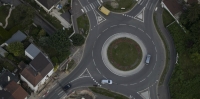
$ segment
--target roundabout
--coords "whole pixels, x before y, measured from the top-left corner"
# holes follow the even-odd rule
[[[132,75],[139,72],[145,65],[144,63],[145,59],[145,55],[147,54],[147,51],[142,41],[136,36],[132,34],[128,33],[118,33],[116,34],[115,34],[111,36],[107,39],[103,45],[101,53],[102,57],[102,59],[106,67],[113,73],[119,76],[123,76],[124,77]],[[134,60],[129,63],[129,64],[133,63],[132,66],[136,68],[131,68],[131,70],[120,70],[118,66],[117,68],[116,66],[123,65],[123,62],[125,60],[120,60],[122,61],[122,64],[117,65],[115,65],[119,63],[119,60],[118,63],[111,63],[108,58],[109,58],[108,55],[108,50],[110,45],[112,45],[112,42],[123,38],[129,38],[127,39],[135,41],[139,46],[138,47],[139,51],[141,51],[140,54],[141,55],[139,59],[138,58],[138,62],[136,57],[135,61],[137,62],[134,62]],[[126,59],[126,54],[124,58],[125,59]],[[118,58],[123,58],[123,57],[118,56],[120,57]],[[122,54],[124,53],[119,53]],[[133,64],[136,63],[138,64]],[[133,66],[136,65],[138,66]],[[128,52],[127,54],[129,54]],[[136,53],[137,55],[137,52]]]
[[[124,37],[120,38],[119,38],[113,41],[109,46],[107,52],[107,56],[111,64],[116,68],[123,71],[128,71],[134,69],[138,66],[141,61],[142,56],[142,52],[140,46],[139,47],[138,43],[131,39]]]

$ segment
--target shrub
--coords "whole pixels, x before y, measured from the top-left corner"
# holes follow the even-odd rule
[[[74,46],[79,46],[83,45],[85,40],[83,36],[80,34],[74,34],[71,38],[72,41]]]

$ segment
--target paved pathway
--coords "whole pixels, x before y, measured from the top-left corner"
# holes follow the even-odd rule
[[[8,24],[8,20],[10,16],[13,9],[12,5],[9,10],[9,13],[5,20],[5,22],[6,22],[4,27],[2,28],[6,28]]]
[[[146,49],[142,41],[136,36],[132,34],[128,33],[120,33],[116,34],[108,38],[105,42],[103,46],[101,54],[102,56],[103,61],[106,66],[110,71],[119,76],[123,76],[124,77],[132,75],[138,73],[145,65],[145,63],[143,61],[145,60],[145,56],[147,53]],[[137,42],[140,46],[142,50],[143,55],[142,59],[140,63],[135,69],[128,71],[122,71],[117,69],[113,66],[112,65],[109,61],[107,55],[107,50],[111,42],[119,38],[123,38],[121,37],[126,37],[132,39]]]

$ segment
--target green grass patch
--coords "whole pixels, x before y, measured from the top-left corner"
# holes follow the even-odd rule
[[[169,66],[170,56],[169,58],[170,54],[169,47],[167,46],[166,39],[162,34],[162,33],[159,27],[158,26],[157,21],[156,23],[156,18],[155,14],[156,16],[155,12],[153,16],[155,26],[157,31],[161,38],[164,44],[164,46],[166,50],[166,61],[165,66],[160,79],[159,81],[159,85],[162,85],[164,81],[166,75],[169,68]]]
[[[114,1],[108,1],[103,3],[103,7],[104,6],[111,11],[116,12],[125,12],[130,10],[134,7],[137,2],[136,0],[125,0],[127,1],[121,0],[116,0]],[[116,7],[111,6],[111,4],[116,5]],[[126,9],[121,9],[121,8],[125,8]]]
[[[118,69],[126,71],[129,70],[131,70],[137,67],[141,61],[142,57],[142,52],[140,47],[134,40],[127,38],[120,38],[118,39],[113,41],[108,48],[107,54],[108,52],[108,58],[112,65]]]
[[[80,16],[77,18],[77,21],[78,29],[81,30],[86,37],[89,32],[89,20],[86,14],[84,14]],[[83,30],[84,31],[82,31],[82,30]]]
[[[76,61],[72,60],[68,63],[68,66],[67,71],[72,71],[75,67],[75,62]]]
[[[113,92],[103,88],[91,87],[89,87],[89,89],[96,93],[101,94],[105,96],[106,96],[116,99],[129,99],[129,98],[123,95]]]
[[[175,20],[167,10],[164,10],[162,15],[163,19],[163,22],[165,27],[171,23],[175,21]]]
[[[8,15],[10,7],[11,6],[1,6],[0,9],[0,21],[4,26],[5,24],[5,20]]]

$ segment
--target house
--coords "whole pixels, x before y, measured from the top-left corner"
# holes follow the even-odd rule
[[[56,8],[56,5],[61,1],[59,0],[35,0],[37,4],[43,8],[46,12],[50,12],[55,6]]]
[[[37,47],[35,46],[32,44],[30,44],[26,51],[27,51],[27,56],[33,60],[28,64],[30,65],[25,65],[22,63],[20,64],[23,65],[23,66],[20,67],[26,67],[21,71],[20,76],[21,80],[27,83],[30,88],[35,92],[37,91],[40,86],[40,85],[44,84],[47,79],[49,79],[49,78],[53,73],[53,65],[49,59],[45,57],[43,53],[40,50],[38,54],[38,51],[32,52],[30,52],[29,48],[38,49],[33,47]]]
[[[33,60],[40,52],[40,51],[35,45],[31,44],[25,49],[25,55],[29,57],[29,58]]]
[[[0,75],[0,85],[1,87],[5,87],[6,85],[12,81],[16,81],[14,82],[19,83],[20,81],[17,75],[16,75],[12,73],[7,70],[3,71]]]
[[[179,16],[181,15],[182,11],[182,2],[178,2],[181,0],[163,0],[161,3],[162,7],[163,7],[172,15],[174,19],[178,22]]]
[[[163,8],[164,8],[172,15],[175,20],[179,23],[179,21],[178,21],[181,14],[183,10],[183,6],[182,8],[183,4],[183,1],[182,0],[162,0],[161,4]],[[200,3],[200,0],[184,0],[185,3],[187,4],[198,3],[196,2]]]
[[[15,82],[13,81],[12,81],[3,89],[8,92],[9,92],[14,99],[27,99],[29,95],[22,87]]]
[[[2,47],[6,45],[7,47],[8,45],[9,44],[15,42],[20,42],[26,39],[27,36],[19,30],[14,34],[12,35],[13,36],[1,45]]]

